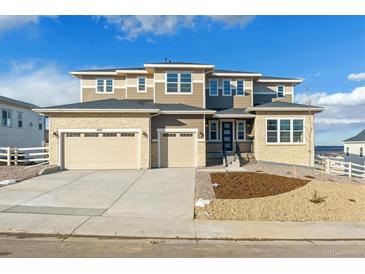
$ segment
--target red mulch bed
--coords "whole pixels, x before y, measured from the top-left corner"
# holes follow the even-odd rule
[[[262,197],[275,195],[287,192],[306,185],[309,181],[305,180],[274,175],[264,173],[244,172],[231,172],[227,173],[211,173],[211,179],[212,183],[218,183],[221,185],[214,189],[216,198],[221,199],[244,199]]]

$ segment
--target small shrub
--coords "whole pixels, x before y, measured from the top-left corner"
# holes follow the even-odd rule
[[[356,200],[352,199],[347,199],[351,202],[356,202]]]
[[[312,195],[312,199],[311,197],[310,202],[314,203],[318,204],[316,203],[321,203],[325,201],[325,197],[322,197],[318,195],[316,190],[315,189]]]

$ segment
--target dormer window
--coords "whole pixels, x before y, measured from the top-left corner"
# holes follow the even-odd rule
[[[113,79],[97,79],[97,93],[113,93]]]
[[[277,98],[284,98],[285,94],[285,87],[282,85],[278,85],[277,88]]]

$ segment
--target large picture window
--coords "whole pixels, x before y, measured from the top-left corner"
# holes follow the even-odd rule
[[[167,80],[166,87],[166,93],[192,93],[192,77],[191,73],[167,73],[166,76],[166,82]]]
[[[300,144],[304,144],[304,119],[286,119],[267,119],[266,124],[266,142],[269,143],[296,144],[294,143]]]

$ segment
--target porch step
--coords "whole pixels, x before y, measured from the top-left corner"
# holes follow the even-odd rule
[[[242,153],[241,155],[243,159],[244,159],[246,163],[244,164],[257,163],[254,153],[250,152],[248,153]]]
[[[227,168],[239,168],[240,166],[240,162],[238,156],[235,154],[231,154],[233,155],[227,155],[226,160],[227,158]]]

